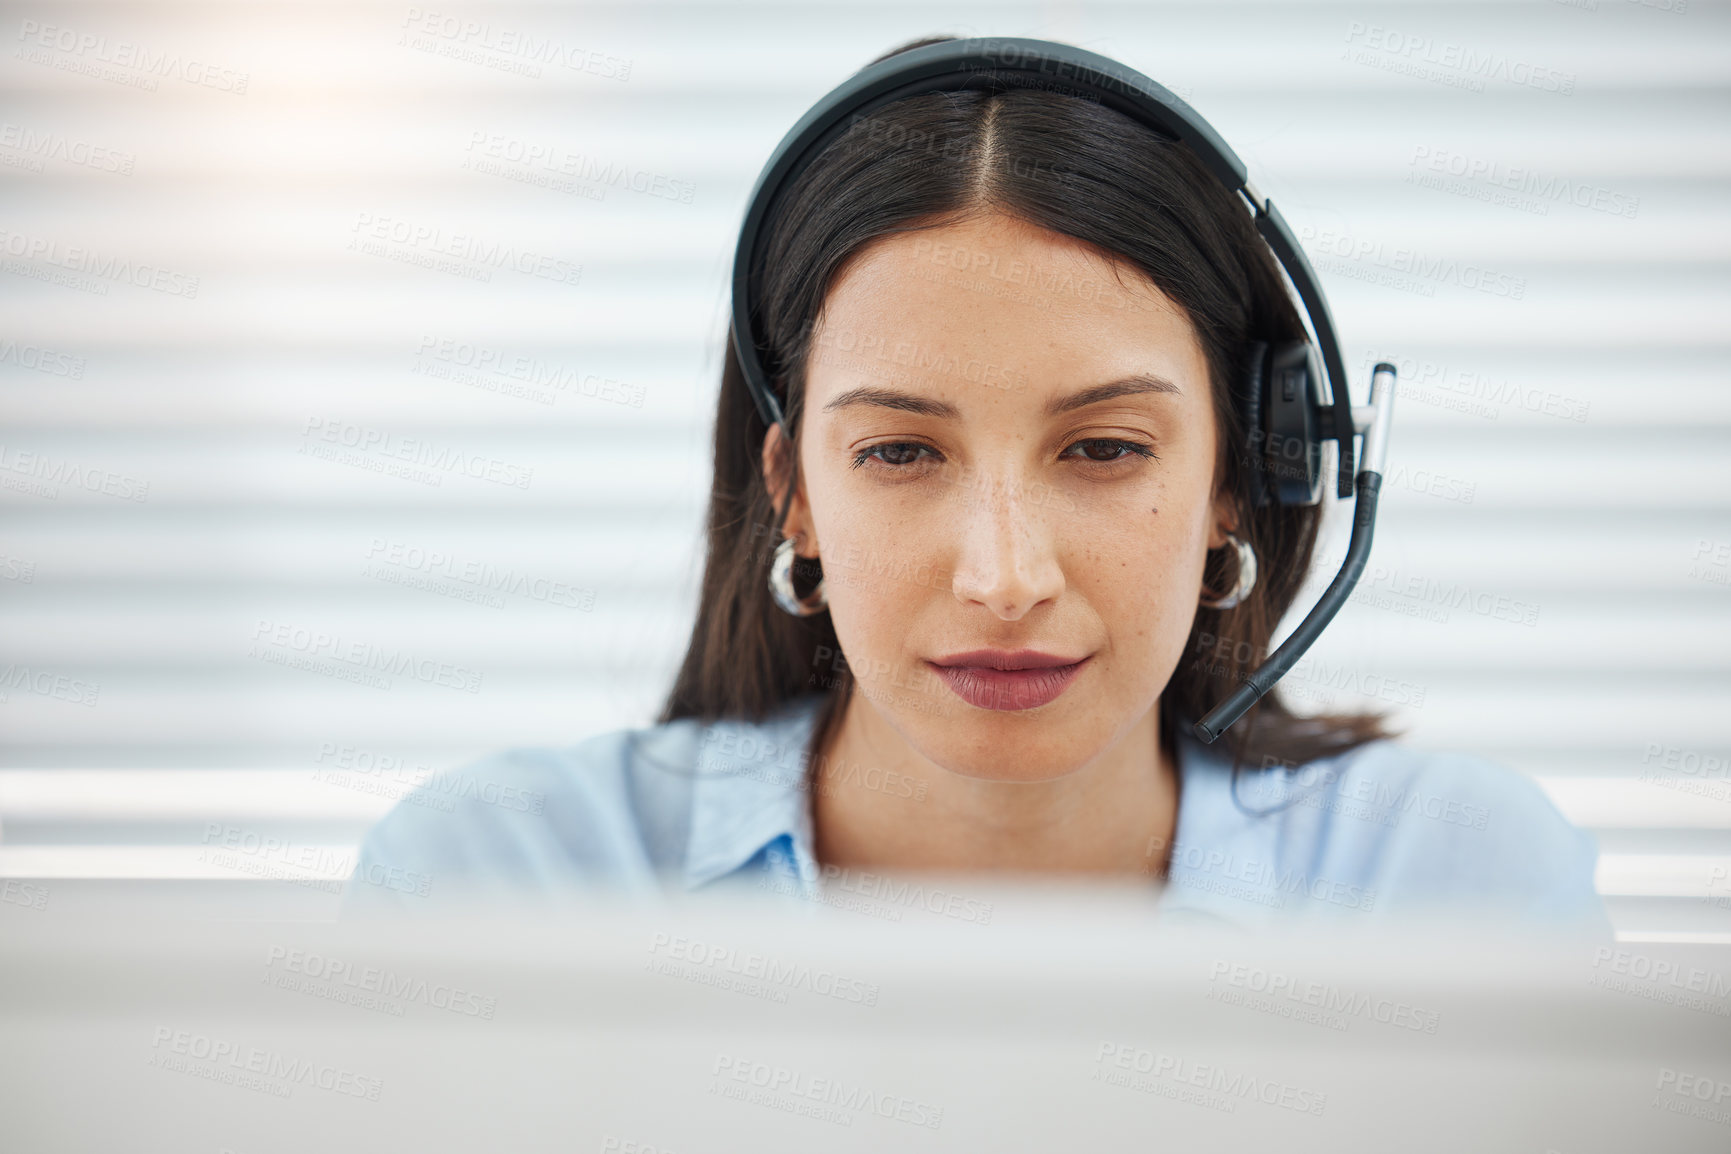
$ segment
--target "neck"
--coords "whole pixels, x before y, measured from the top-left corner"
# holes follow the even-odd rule
[[[1157,703],[1114,746],[1061,778],[1036,782],[997,781],[953,773],[920,754],[858,692],[853,692],[822,751],[814,751],[812,796],[817,858],[824,864],[863,869],[947,872],[1055,873],[1124,876],[1164,876],[1177,820],[1178,769],[1159,741]]]

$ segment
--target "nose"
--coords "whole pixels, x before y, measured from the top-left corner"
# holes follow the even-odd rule
[[[1020,477],[982,474],[963,483],[960,495],[960,512],[952,586],[955,597],[964,604],[981,604],[1005,622],[1019,620],[1042,602],[1056,598],[1064,589],[1064,579],[1048,517],[1049,493],[1040,486],[1029,487]]]

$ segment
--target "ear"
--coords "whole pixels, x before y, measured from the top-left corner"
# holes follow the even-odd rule
[[[794,539],[797,556],[815,559],[819,554],[808,507],[798,475],[797,462],[788,460],[790,445],[779,424],[772,424],[769,429],[764,442],[759,465],[775,508],[779,508],[786,495],[788,476],[793,473],[795,483],[793,495],[782,530],[783,535]]]
[[[1210,550],[1222,548],[1228,544],[1226,535],[1228,531],[1238,533],[1239,516],[1236,504],[1228,490],[1223,486],[1216,490],[1210,509],[1211,521],[1207,546]]]

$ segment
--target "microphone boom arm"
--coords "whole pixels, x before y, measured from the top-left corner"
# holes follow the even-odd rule
[[[1345,603],[1362,574],[1370,552],[1391,424],[1396,376],[1395,366],[1383,361],[1373,368],[1370,406],[1353,409],[1354,434],[1363,434],[1362,470],[1357,474],[1354,521],[1346,557],[1328,588],[1294,632],[1229,697],[1192,726],[1192,732],[1203,744],[1211,744],[1279,681],[1316,640]]]

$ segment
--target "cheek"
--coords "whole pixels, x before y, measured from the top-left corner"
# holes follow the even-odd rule
[[[1202,534],[1187,522],[1164,514],[1147,513],[1142,524],[1134,527],[1121,522],[1088,537],[1073,553],[1079,560],[1071,568],[1068,581],[1109,619],[1132,625],[1145,632],[1174,615],[1183,616],[1186,628],[1204,561]]]
[[[901,647],[894,622],[912,620],[911,607],[934,593],[947,591],[947,571],[931,543],[935,537],[928,527],[894,512],[844,480],[840,483],[818,483],[809,488],[813,521],[819,543],[827,598],[838,637],[851,653],[879,655]]]
[[[1099,616],[1115,651],[1113,660],[1127,675],[1131,667],[1168,668],[1180,655],[1197,611],[1207,546],[1208,512],[1198,496],[1166,490],[1131,511],[1077,525],[1081,531],[1068,550],[1067,582]]]

